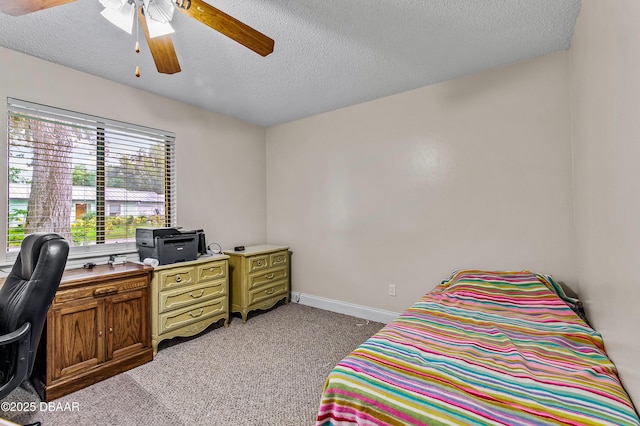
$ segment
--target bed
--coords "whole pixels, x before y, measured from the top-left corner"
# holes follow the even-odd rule
[[[640,425],[640,421],[631,401],[621,384],[614,365],[607,357],[601,336],[580,317],[580,305],[577,299],[570,297],[551,276],[527,272],[496,272],[465,270],[456,272],[343,359],[331,372],[325,383],[317,418],[316,425],[535,425],[543,424],[584,425]]]

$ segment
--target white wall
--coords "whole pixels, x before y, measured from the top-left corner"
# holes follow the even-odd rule
[[[6,98],[10,97],[166,130],[176,133],[177,213],[178,225],[188,228],[204,228],[209,242],[219,242],[225,247],[263,243],[266,239],[265,130],[259,127],[87,74],[6,49],[0,47],[0,117],[6,117]],[[6,216],[7,205],[6,182],[6,155],[1,155],[0,180],[0,215]],[[6,120],[0,120],[0,145],[6,154]],[[2,225],[0,232],[0,246],[4,247],[6,239],[6,227]]]
[[[640,276],[637,268],[640,263],[640,54],[638,47],[640,38],[640,3],[636,0],[588,0],[582,2],[582,9],[577,23],[571,48],[572,70],[572,125],[575,174],[575,202],[578,249],[577,253],[579,289],[593,324],[603,335],[607,352],[617,366],[624,384],[637,406],[640,402]]]
[[[571,285],[575,280],[571,169],[568,52],[562,52],[524,63],[435,85],[267,129],[267,236],[270,243],[288,243],[294,252],[292,278],[293,291],[391,311],[400,312],[458,268],[529,270],[550,273]],[[397,297],[387,296],[389,283],[397,284]]]

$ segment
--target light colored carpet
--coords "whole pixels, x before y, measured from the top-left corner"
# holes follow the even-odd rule
[[[384,325],[293,303],[257,314],[252,314],[245,325],[235,316],[227,329],[219,326],[191,339],[181,338],[162,343],[155,359],[149,363],[54,401],[63,405],[77,403],[77,411],[39,411],[24,413],[0,412],[0,416],[19,423],[42,421],[43,425],[154,425],[158,426],[201,425],[313,425],[325,380],[333,366]],[[29,384],[16,390],[2,401],[41,402]]]

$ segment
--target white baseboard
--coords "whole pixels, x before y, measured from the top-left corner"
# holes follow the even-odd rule
[[[381,322],[386,324],[394,320],[399,314],[399,313],[350,303],[299,292],[291,292],[291,299],[292,302],[321,309],[352,316],[372,321]]]

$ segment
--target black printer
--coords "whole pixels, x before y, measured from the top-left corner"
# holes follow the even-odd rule
[[[147,258],[152,258],[157,259],[160,265],[165,265],[185,261],[196,260],[198,256],[198,252],[199,236],[197,231],[182,231],[177,228],[169,227],[162,228],[136,228],[136,246],[141,261]]]

